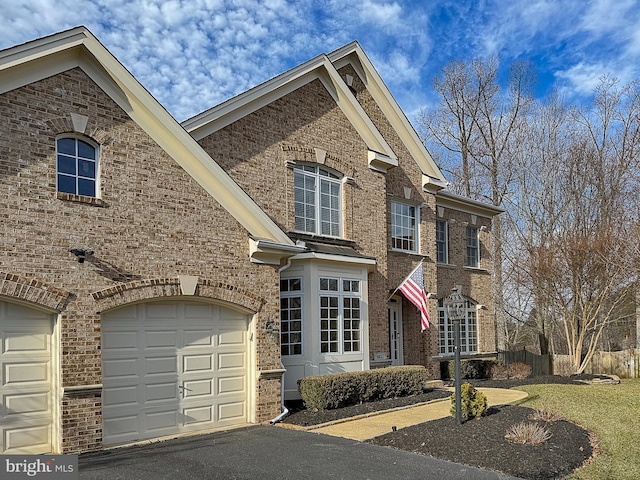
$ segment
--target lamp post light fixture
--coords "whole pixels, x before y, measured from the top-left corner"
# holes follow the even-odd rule
[[[448,319],[454,323],[454,342],[455,382],[456,421],[458,425],[462,425],[461,402],[461,389],[460,354],[460,322],[465,318],[466,300],[459,291],[459,287],[455,286],[451,294],[444,299],[444,305]]]

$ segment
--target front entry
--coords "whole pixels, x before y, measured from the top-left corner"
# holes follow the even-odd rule
[[[403,365],[403,349],[402,326],[401,303],[398,301],[392,299],[388,305],[389,330],[390,340],[390,353],[391,365],[394,366]]]

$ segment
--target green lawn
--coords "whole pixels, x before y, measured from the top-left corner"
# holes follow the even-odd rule
[[[579,469],[568,478],[584,480],[602,480],[606,479],[619,480],[640,480],[640,380],[622,380],[620,385],[579,386],[575,385],[537,385],[518,387],[530,395],[521,405],[535,408],[547,405],[559,412],[566,418],[595,433],[600,442],[601,452],[591,464]]]

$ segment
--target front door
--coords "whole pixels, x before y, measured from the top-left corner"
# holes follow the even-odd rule
[[[402,327],[402,319],[400,302],[391,301],[395,303],[388,303],[389,330],[390,336],[390,357],[392,366],[403,365],[403,350]]]

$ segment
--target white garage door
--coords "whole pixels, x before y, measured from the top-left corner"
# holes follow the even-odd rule
[[[51,345],[53,322],[51,315],[16,304],[0,301],[0,338],[1,342],[0,359],[0,454],[31,454],[48,453],[52,451],[52,384]]]
[[[248,359],[247,338],[248,316],[216,305],[192,302],[160,302],[135,305],[104,314],[102,324],[103,407],[103,443],[114,444],[246,423],[248,412],[247,385]]]

